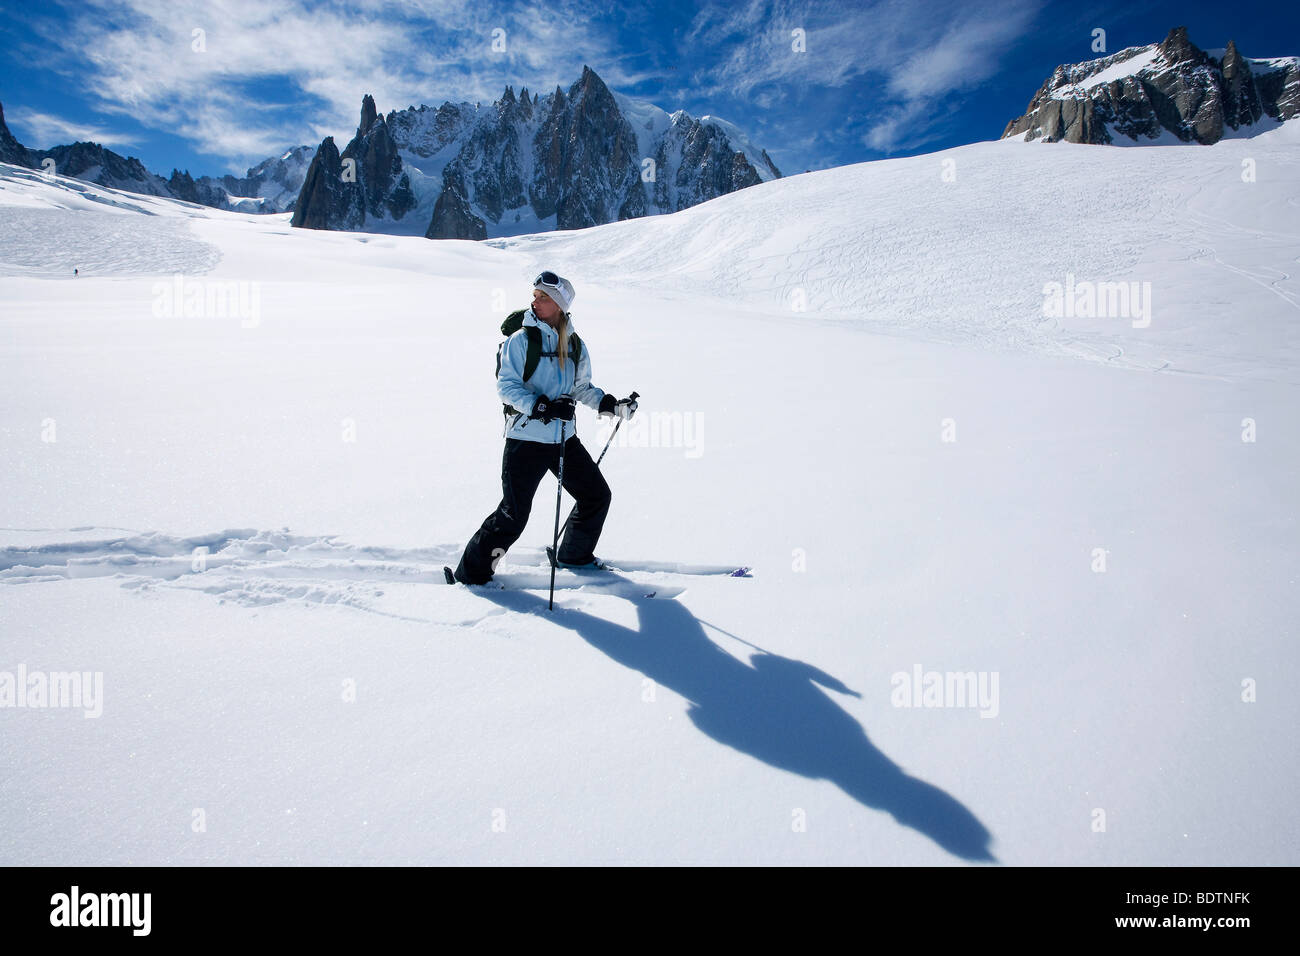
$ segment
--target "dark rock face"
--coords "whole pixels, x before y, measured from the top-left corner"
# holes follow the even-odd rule
[[[3,162],[33,168],[36,164],[32,162],[27,149],[20,144],[7,128],[4,119],[2,103],[0,106],[0,162]]]
[[[427,106],[411,107],[400,112],[395,111],[389,114],[386,121],[391,133],[401,150],[422,159],[432,158],[459,139],[475,121],[475,111],[472,105],[445,103],[436,109]]]
[[[474,240],[487,238],[486,225],[483,219],[474,214],[465,196],[464,179],[461,169],[453,164],[445,169],[443,175],[443,187],[436,204],[430,225],[424,237],[431,239],[469,239]]]
[[[492,115],[474,126],[457,155],[456,164],[471,173],[463,196],[482,217],[496,225],[512,212],[518,220],[521,211],[540,221],[554,216],[557,229],[574,229],[666,211],[675,211],[763,181],[764,177],[718,126],[699,122],[681,111],[650,142],[640,142],[617,99],[594,71],[585,66],[581,78],[567,90],[558,87],[544,98],[523,89],[518,99],[508,87]],[[642,180],[643,163],[649,159],[664,175]],[[766,178],[778,178],[780,173],[763,152]],[[432,231],[445,235],[450,228],[443,222],[435,222]]]
[[[1255,126],[1264,115],[1283,121],[1295,115],[1300,104],[1300,84],[1296,58],[1249,60],[1230,41],[1220,61],[1191,43],[1184,27],[1178,27],[1159,44],[1127,49],[1113,55],[1079,64],[1058,66],[1031,101],[1024,116],[1008,123],[1002,137],[1023,135],[1026,140],[1061,141],[1098,144],[1116,142],[1116,135],[1141,143],[1170,132],[1181,141],[1211,144],[1224,137],[1226,129],[1236,131]]]
[[[1249,63],[1239,53],[1233,41],[1229,41],[1221,67],[1223,92],[1223,116],[1225,124],[1234,129],[1257,123],[1263,115],[1263,108]]]
[[[309,168],[294,208],[292,225],[318,229],[361,230],[368,218],[400,220],[417,202],[394,140],[383,117],[378,114],[373,97],[368,94],[363,98],[360,125],[341,155],[337,153],[332,136],[324,140]]]
[[[399,219],[415,206],[416,201],[411,189],[408,176],[404,173],[397,146],[390,133],[384,118],[378,115],[373,97],[368,94],[363,98],[361,121],[356,135],[343,152],[342,160],[355,159],[358,165],[358,178],[365,196],[366,213],[373,217]]]
[[[534,207],[541,218],[556,213],[558,229],[575,229],[645,215],[645,198],[640,179],[637,139],[607,87],[593,71],[585,67],[582,76],[565,97],[559,94],[534,143],[535,169],[533,181]]]
[[[320,146],[309,168],[291,220],[291,225],[304,228],[348,230],[359,229],[364,222],[364,199],[359,182],[345,181],[340,157],[332,137],[327,137]]]
[[[362,102],[360,125],[341,155],[336,152],[332,136],[323,142],[309,168],[294,208],[292,225],[318,229],[361,230],[368,218],[399,220],[417,204],[395,142],[383,117],[378,114],[373,97],[367,93]]]
[[[1275,120],[1286,120],[1300,113],[1300,60],[1292,57],[1271,61],[1272,68],[1267,71],[1257,71],[1254,78],[1257,91],[1260,97],[1261,105],[1266,115]]]
[[[459,169],[470,168],[474,170],[470,177],[478,207],[495,222],[500,220],[506,210],[515,209],[528,204],[528,194],[521,172],[526,148],[521,139],[521,128],[532,114],[526,96],[522,102],[516,100],[512,89],[508,86],[502,99],[496,104],[496,121],[480,126],[459,153],[456,162]],[[460,198],[464,200],[463,178]]]
[[[414,208],[429,218],[425,235],[430,238],[482,239],[522,222],[521,230],[554,217],[556,229],[578,228],[682,208],[781,175],[764,152],[745,151],[728,139],[729,124],[694,120],[681,111],[670,118],[659,110],[662,128],[637,136],[616,97],[588,66],[579,80],[566,90],[559,87],[545,97],[507,86],[501,98],[489,107],[466,103],[413,107],[379,116],[372,99],[363,100],[361,126],[342,156],[357,158],[367,220],[381,214],[391,226]],[[363,224],[333,225],[340,214],[311,217],[317,228],[360,228]],[[642,182],[642,164],[651,158],[667,175]],[[296,207],[300,211],[308,200],[306,181]],[[749,160],[759,154],[762,173]]]
[[[174,197],[185,201],[200,204],[200,200],[197,185],[187,170],[184,172],[174,169],[167,183],[169,190]]]
[[[659,169],[673,169],[672,158],[674,154],[681,158],[670,178],[659,178],[653,185],[653,199],[659,210],[676,211],[761,182],[758,172],[741,151],[736,150],[722,131],[715,126],[702,123],[681,111],[673,116],[673,125],[663,138],[655,157]],[[779,174],[764,151],[763,156],[774,173]]]
[[[82,179],[109,187],[149,195],[172,196],[164,180],[146,169],[136,157],[123,157],[99,144],[88,142],[79,142],[66,146],[57,146],[47,150],[28,150],[38,166],[45,158],[54,159],[54,172],[58,175]]]

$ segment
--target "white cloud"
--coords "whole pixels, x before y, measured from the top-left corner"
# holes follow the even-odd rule
[[[109,146],[133,146],[139,143],[137,139],[97,126],[73,122],[54,115],[18,106],[6,116],[7,123],[16,130],[16,138],[26,146],[34,148],[48,148],[77,141],[90,141]]]
[[[487,5],[476,0],[408,0],[398,3],[364,0],[346,5],[298,0],[87,0],[71,11],[71,20],[40,31],[62,51],[60,69],[84,86],[104,113],[128,115],[148,128],[176,132],[200,151],[224,157],[234,171],[294,144],[319,142],[321,128],[346,141],[356,127],[363,93],[373,93],[380,111],[452,100],[493,102],[507,84],[543,91],[574,82],[586,61],[614,87],[641,78],[605,52],[617,47],[608,30],[591,22],[589,6],[570,0],[544,8],[531,5]],[[270,109],[248,89],[270,82],[283,85],[270,98],[290,109]],[[506,52],[492,50],[493,29],[505,30]],[[193,31],[203,30],[201,49]]]
[[[954,94],[966,91],[996,72],[1004,50],[1027,34],[1045,0],[991,0],[976,5],[958,0],[932,0],[924,5],[893,0],[847,5],[821,0],[800,3],[789,0],[748,0],[735,6],[714,0],[700,9],[684,39],[690,52],[706,57],[710,49],[725,51],[715,61],[696,72],[697,95],[735,94],[775,105],[821,89],[836,89],[857,81],[872,81],[873,96],[863,106],[878,118],[862,141],[873,149],[888,150],[905,143],[917,144],[929,138],[934,112],[926,107]],[[794,51],[792,30],[802,29],[805,52]]]
[[[1000,53],[1027,32],[1037,10],[1032,7],[1017,4],[998,16],[975,15],[968,9],[923,47],[908,51],[901,67],[890,77],[890,90],[910,101],[927,99],[970,88],[993,74],[998,66]]]
[[[868,88],[860,113],[877,121],[863,141],[885,150],[923,135],[937,112],[923,107],[982,80],[996,68],[1001,50],[1025,33],[1042,0],[993,0],[977,8],[956,0],[934,0],[923,7],[905,0],[842,4],[829,0],[706,0],[678,40],[661,26],[657,10],[594,8],[586,0],[524,5],[511,0],[210,0],[84,0],[67,6],[68,20],[47,20],[33,31],[50,47],[49,64],[90,95],[96,110],[186,138],[198,151],[222,157],[232,172],[298,143],[314,144],[330,133],[343,145],[357,125],[362,94],[372,93],[381,111],[452,100],[491,103],[507,84],[543,93],[574,82],[586,62],[616,91],[672,77],[697,105],[719,97],[747,96],[751,105],[775,117],[822,91]],[[625,43],[616,21],[648,30],[649,46]],[[128,142],[101,129],[85,127],[85,135],[107,142]],[[791,30],[804,30],[807,53],[791,50]],[[492,50],[493,30],[504,30],[506,51]],[[195,50],[195,29],[203,30],[204,50]]]

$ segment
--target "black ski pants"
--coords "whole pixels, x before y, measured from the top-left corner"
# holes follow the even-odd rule
[[[502,500],[494,513],[488,516],[468,543],[455,573],[456,580],[470,584],[481,584],[490,580],[498,561],[524,532],[537,488],[546,473],[558,473],[560,444],[506,438],[502,465]],[[558,560],[569,563],[583,563],[591,560],[611,503],[611,489],[575,434],[564,445],[563,487],[578,503],[558,550]]]

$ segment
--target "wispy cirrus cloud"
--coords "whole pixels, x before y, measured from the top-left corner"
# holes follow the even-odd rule
[[[54,0],[56,6],[21,9],[21,59],[37,58],[54,76],[59,95],[30,103],[45,116],[59,114],[66,90],[75,90],[96,118],[80,137],[129,145],[137,132],[147,144],[162,132],[185,142],[162,146],[189,163],[197,153],[219,157],[232,172],[293,145],[352,135],[363,93],[372,93],[381,111],[446,100],[492,103],[507,84],[543,93],[573,82],[587,63],[614,89],[673,110],[681,107],[731,118],[791,168],[818,164],[833,156],[847,162],[869,149],[886,152],[914,147],[953,129],[951,105],[998,69],[1004,52],[1028,33],[1044,0],[986,0],[976,7],[953,0],[872,0],[851,4],[821,0],[707,0],[693,9],[668,0],[600,7],[581,0],[532,5],[504,0]],[[794,30],[805,47],[796,51]]]
[[[7,123],[21,135],[17,137],[27,145],[42,148],[75,141],[90,141],[111,146],[134,146],[139,141],[135,138],[100,126],[74,122],[54,115],[24,107],[14,108],[6,117]]]
[[[190,141],[196,150],[226,158],[232,171],[290,145],[345,133],[356,126],[362,94],[372,92],[381,110],[451,100],[492,102],[507,83],[545,90],[575,80],[584,62],[593,65],[610,84],[638,82],[642,74],[624,69],[608,24],[592,20],[589,6],[568,0],[544,8],[467,0],[407,0],[399,4],[369,0],[347,4],[309,0],[84,0],[66,6],[67,20],[36,25],[44,41],[57,52],[50,65],[80,82],[100,112],[128,116],[149,128],[170,130]]]
[[[998,71],[1001,53],[1030,32],[1045,0],[993,0],[973,4],[955,0],[935,0],[922,5],[889,0],[847,5],[821,0],[748,0],[738,5],[711,2],[700,9],[683,39],[689,49],[723,49],[726,53],[697,71],[695,78],[702,96],[734,93],[771,110],[821,90],[833,90],[870,81],[871,101],[862,105],[873,121],[861,141],[874,149],[887,151],[904,141],[913,146],[931,136],[936,118],[948,112],[932,108],[937,101],[969,91]]]

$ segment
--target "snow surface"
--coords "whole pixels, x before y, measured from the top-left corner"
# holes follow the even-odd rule
[[[1284,57],[1262,58],[1247,58],[1253,74],[1257,75],[1263,72],[1271,72],[1300,66],[1300,56],[1285,56]]]
[[[0,489],[0,670],[103,672],[102,717],[71,708],[0,707],[0,860],[7,864],[440,863],[1297,864],[1297,524],[1300,168],[1293,129],[1245,141],[1140,150],[1001,142],[778,179],[681,212],[571,232],[476,243],[288,229],[287,219],[209,210],[0,166],[0,435],[6,456]],[[597,386],[643,398],[602,465],[615,497],[598,554],[627,570],[601,590],[562,574],[555,612],[547,612],[541,549],[550,539],[554,486],[543,481],[528,530],[498,569],[516,590],[450,588],[437,581],[500,496],[500,411],[488,370],[501,314],[526,300],[539,266],[570,276]],[[1043,317],[1043,286],[1070,273],[1079,280],[1151,282],[1152,319]],[[898,707],[892,677],[917,670],[997,677],[995,707]],[[191,289],[238,282],[256,286],[256,318],[158,314],[177,270]],[[583,409],[577,431],[595,453],[608,432]],[[749,579],[698,572],[738,563],[754,567]]]
[[[1139,49],[1128,58],[1120,61],[1077,83],[1064,86],[1052,92],[1053,98],[1061,99],[1084,96],[1093,88],[1140,73],[1156,64],[1161,52],[1158,43]],[[1129,52],[1125,50],[1121,54]]]

